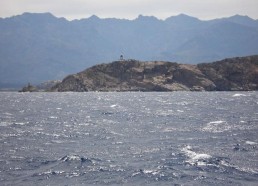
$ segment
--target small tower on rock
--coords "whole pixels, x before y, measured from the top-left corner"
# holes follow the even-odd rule
[[[120,61],[123,61],[124,59],[123,55],[121,53],[120,57]]]

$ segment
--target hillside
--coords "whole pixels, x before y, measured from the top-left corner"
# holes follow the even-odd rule
[[[238,15],[227,18],[204,21],[182,14],[170,17],[165,20],[160,20],[154,17],[141,15],[134,20],[114,19],[115,18],[104,19],[94,16],[85,19],[69,21],[63,18],[58,18],[49,13],[36,14],[32,13],[24,13],[24,14],[0,20],[0,87],[6,87],[21,86],[29,82],[35,84],[54,79],[61,79],[67,75],[106,61],[112,61],[122,54],[127,58],[132,58],[147,61],[151,60],[174,61],[191,64],[214,61],[236,56],[245,56],[258,54],[258,21],[245,16]]]
[[[175,63],[158,61],[152,62],[142,62],[134,60],[117,61],[107,64],[103,64],[94,66],[74,75],[70,75],[63,79],[63,81],[52,88],[52,91],[75,91],[79,92],[90,91],[180,91],[204,91],[235,91],[258,90],[258,56],[251,56],[247,57],[226,59],[221,61],[210,63],[205,63],[196,65]]]

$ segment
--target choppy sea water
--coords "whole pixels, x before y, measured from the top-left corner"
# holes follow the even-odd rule
[[[183,92],[161,93],[147,93],[135,92],[133,93],[0,93],[0,185],[132,185],[258,185],[258,92]]]

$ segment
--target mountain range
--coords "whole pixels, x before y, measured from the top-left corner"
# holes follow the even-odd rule
[[[203,62],[209,62],[237,56],[245,56],[258,54],[258,21],[245,16],[237,15],[231,17],[204,21],[198,19],[187,15],[182,14],[170,17],[164,20],[160,20],[152,16],[139,16],[133,20],[120,19],[112,18],[102,19],[94,15],[88,18],[77,20],[69,21],[63,18],[58,18],[49,13],[24,13],[24,14],[6,18],[0,18],[0,88],[5,87],[19,87],[29,82],[34,84],[49,80],[61,79],[67,75],[106,61],[113,61],[119,58],[122,53],[126,59],[134,59],[146,61],[174,61],[182,63],[195,64]]]

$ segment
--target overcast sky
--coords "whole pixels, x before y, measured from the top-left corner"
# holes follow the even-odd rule
[[[228,17],[236,14],[247,15],[252,18],[258,19],[258,0],[0,0],[0,17],[8,17],[21,14],[25,12],[38,13],[49,12],[58,17],[64,17],[70,20],[75,19],[86,18],[94,14],[102,18],[109,18],[114,17],[118,18],[135,19],[139,14],[146,15],[152,15],[161,19],[162,19],[182,13],[199,18],[200,19],[205,20],[223,17]]]

